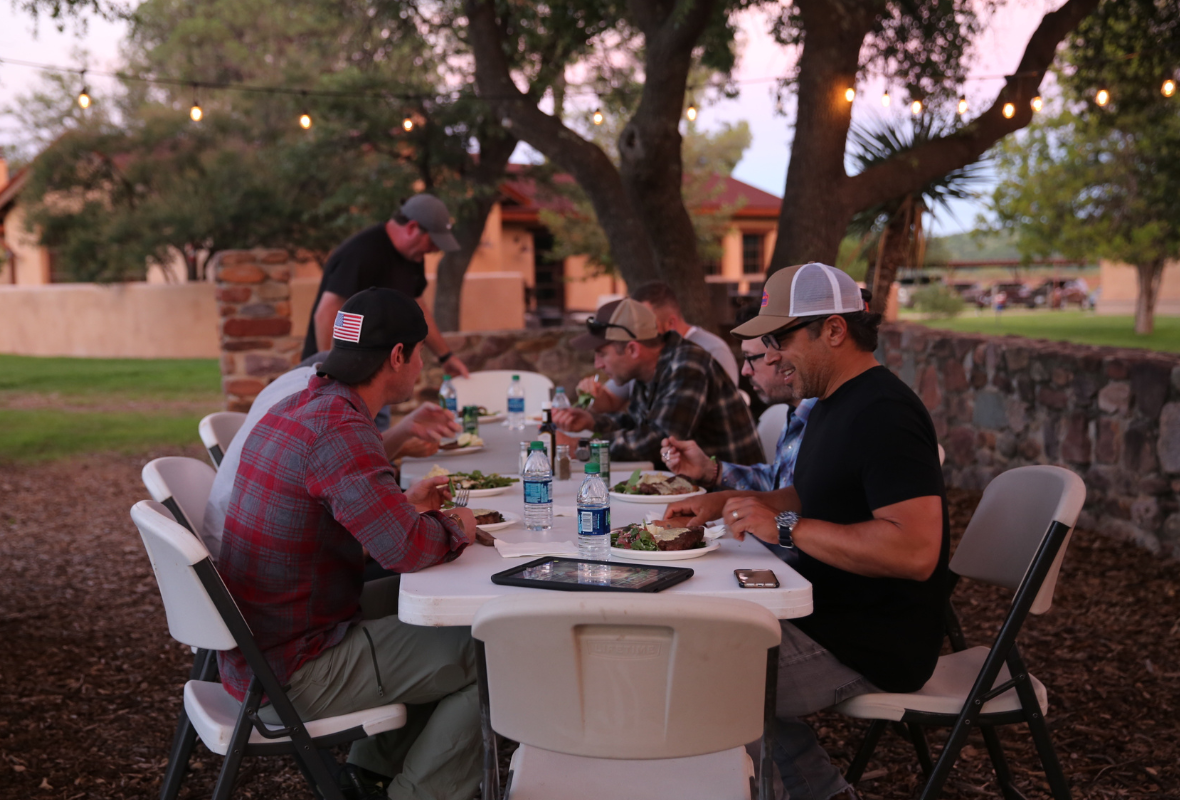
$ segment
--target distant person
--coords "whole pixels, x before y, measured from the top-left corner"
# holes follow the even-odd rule
[[[739,368],[729,344],[719,336],[695,325],[689,325],[683,317],[680,305],[672,288],[664,282],[650,282],[640,286],[630,294],[631,298],[649,307],[656,316],[658,329],[661,334],[674,331],[684,339],[701,347],[718,362],[736,387],[739,379]],[[586,378],[578,384],[578,390],[593,395],[595,399],[593,411],[603,413],[611,413],[620,411],[625,407],[634,383],[630,382],[621,385],[612,380],[603,385],[593,378]]]
[[[1003,289],[996,291],[993,297],[993,307],[997,321],[1006,307],[1007,301],[1007,294]]]
[[[397,289],[415,299],[422,310],[429,330],[424,344],[436,355],[440,364],[452,375],[468,376],[468,369],[450,350],[438,329],[430,308],[421,299],[427,284],[423,260],[426,255],[437,251],[453,252],[459,249],[446,206],[434,195],[422,193],[409,198],[389,221],[362,230],[337,247],[327,260],[309,324],[302,355],[304,359],[331,347],[333,326],[345,301],[357,293],[370,287]]]
[[[645,305],[629,298],[603,304],[586,324],[588,331],[570,342],[574,348],[595,351],[595,366],[620,384],[636,381],[626,409],[618,413],[594,413],[581,409],[554,410],[553,420],[562,430],[596,430],[611,442],[610,457],[618,461],[661,461],[661,441],[669,437],[695,441],[708,456],[736,464],[756,464],[764,458],[749,409],[724,370],[706,351],[681,337],[675,330],[660,334],[654,312]]]

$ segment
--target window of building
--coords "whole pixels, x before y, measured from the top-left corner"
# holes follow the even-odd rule
[[[742,261],[744,274],[756,274],[764,271],[764,246],[765,238],[763,234],[742,234]]]

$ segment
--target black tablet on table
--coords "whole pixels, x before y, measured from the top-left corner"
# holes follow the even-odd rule
[[[543,557],[492,575],[491,579],[494,584],[571,591],[605,591],[655,593],[684,581],[694,574],[693,569],[617,562],[596,561],[555,557]]]

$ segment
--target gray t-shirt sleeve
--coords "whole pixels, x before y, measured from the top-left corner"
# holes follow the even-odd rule
[[[738,386],[739,370],[736,359],[729,345],[720,337],[708,331],[694,326],[685,338],[705,350],[720,364],[735,386]]]

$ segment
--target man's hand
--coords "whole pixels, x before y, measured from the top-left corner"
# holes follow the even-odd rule
[[[412,437],[402,442],[399,448],[389,456],[391,460],[398,458],[424,458],[432,456],[440,450],[440,443],[436,440],[421,439],[416,437]]]
[[[674,503],[668,505],[664,518],[669,519],[675,517],[692,517],[686,527],[701,526],[721,517],[724,506],[729,499],[738,494],[734,492],[714,492],[695,496],[689,499]]]
[[[457,507],[444,511],[444,515],[449,516],[461,523],[466,537],[469,544],[474,544],[476,539],[476,524],[474,515],[471,509],[464,507]]]
[[[779,540],[777,523],[775,519],[779,511],[758,497],[752,496],[731,498],[723,507],[723,521],[735,538],[740,541],[747,532],[763,541],[773,544],[778,544]]]
[[[714,462],[700,447],[695,441],[678,439],[672,435],[661,441],[661,457],[670,470],[695,481],[700,481],[705,478],[712,477],[716,468]]]
[[[599,382],[596,375],[582,379],[577,385],[577,391],[589,394],[594,398],[592,405],[595,413],[616,413],[623,410],[627,406],[627,401],[615,395],[607,389],[606,385]]]
[[[396,427],[405,426],[405,432],[411,436],[421,439],[435,441],[456,435],[461,431],[462,427],[451,412],[433,403],[424,403],[417,408],[400,421]]]
[[[469,370],[462,361],[457,356],[453,356],[441,365],[447,373],[453,376],[464,377],[469,377]]]
[[[443,502],[451,499],[448,484],[450,480],[448,476],[438,476],[430,478],[425,478],[412,485],[406,492],[407,499],[420,514],[430,511],[439,511]]]
[[[557,409],[552,412],[553,421],[561,429],[574,432],[593,429],[595,424],[594,417],[590,412],[580,409],[569,408],[571,409]]]

